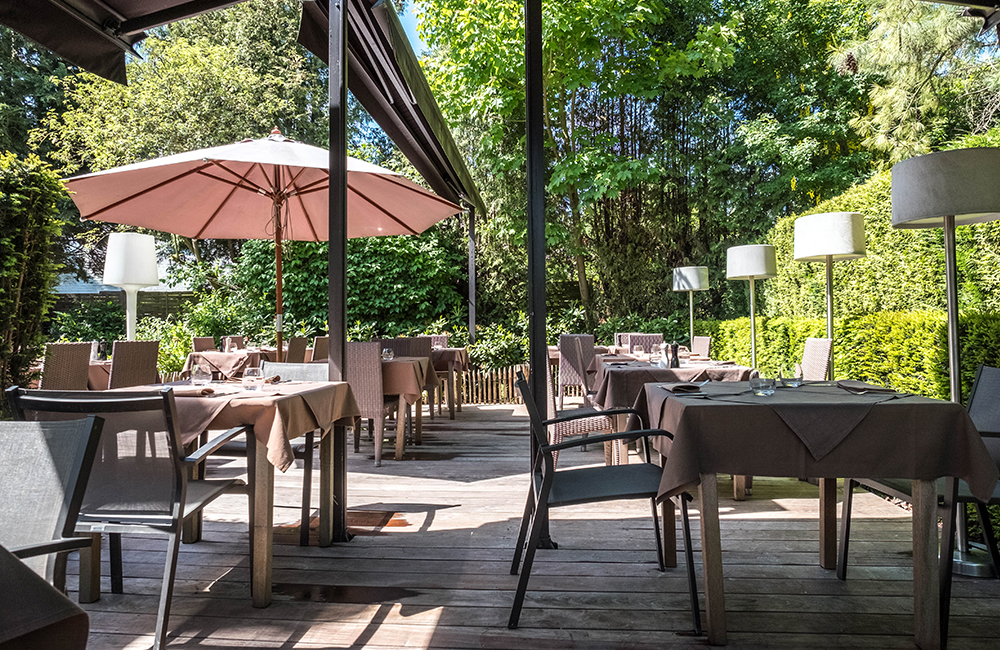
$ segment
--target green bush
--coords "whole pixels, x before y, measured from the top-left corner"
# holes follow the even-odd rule
[[[676,341],[681,344],[689,345],[689,316],[687,310],[675,312],[668,317],[651,319],[644,318],[633,314],[625,317],[611,318],[598,324],[595,330],[595,342],[599,345],[612,345],[614,341],[614,334],[630,332],[655,333],[663,334],[665,343]],[[559,333],[556,333],[556,341]]]
[[[136,338],[140,340],[158,340],[160,344],[158,355],[158,371],[162,374],[181,371],[191,350],[191,346],[193,333],[187,324],[181,321],[151,317],[147,317],[138,321],[136,329]]]
[[[81,303],[69,311],[54,313],[51,334],[52,338],[65,341],[104,341],[110,354],[112,342],[126,338],[126,309],[114,300],[97,301]]]
[[[67,196],[58,175],[36,156],[20,159],[9,152],[0,155],[0,390],[14,384],[25,385],[33,378],[30,368],[43,353],[45,340],[42,329],[54,300],[51,290],[57,278],[58,265],[52,259],[53,243],[61,231],[57,203]],[[6,413],[6,402],[0,399],[0,412]]]

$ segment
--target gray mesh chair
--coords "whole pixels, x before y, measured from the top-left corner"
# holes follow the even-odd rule
[[[213,337],[196,337],[192,337],[192,348],[194,352],[213,351],[217,351],[215,341]]]
[[[828,378],[832,348],[832,339],[826,338],[807,338],[805,343],[802,361],[800,365],[803,380],[811,381],[822,381]]]
[[[201,464],[210,453],[244,431],[242,427],[230,429],[186,457],[176,425],[177,414],[172,387],[155,391],[108,391],[98,392],[9,390],[8,394],[17,418],[31,420],[78,419],[87,415],[96,415],[104,419],[98,452],[80,510],[76,533],[91,535],[92,547],[81,551],[81,600],[90,602],[101,581],[92,574],[100,568],[100,533],[109,533],[112,593],[123,593],[121,533],[167,535],[168,542],[155,635],[154,649],[165,647],[174,578],[183,521],[225,493],[246,493],[245,484],[241,479],[188,480],[188,469]]]
[[[74,342],[70,343],[54,343],[46,344],[41,379],[39,384],[41,388],[55,390],[87,390],[88,384],[89,362],[92,356],[93,342]]]
[[[710,358],[710,353],[712,337],[702,336],[694,336],[692,340],[691,352],[696,355],[707,358]]]
[[[307,339],[303,337],[294,337],[289,339],[283,362],[288,363],[304,363],[306,350],[308,343]]]
[[[645,448],[646,463],[575,468],[556,471],[554,454],[560,450],[582,445],[586,441],[579,439],[553,444],[547,439],[546,427],[571,421],[580,417],[592,417],[588,414],[543,420],[523,374],[519,370],[516,384],[529,415],[531,433],[538,450],[532,461],[531,482],[519,531],[510,571],[512,575],[520,574],[508,625],[512,629],[517,627],[543,521],[548,521],[548,510],[554,507],[626,499],[650,499],[656,543],[658,570],[664,571],[662,546],[656,501],[663,469],[650,462],[649,437],[655,435],[674,437],[664,430],[640,430],[599,436],[589,439],[593,442],[640,439]],[[680,500],[689,591],[696,634],[700,632],[700,618],[686,503],[691,497],[681,494]],[[635,409],[616,409],[608,414],[629,413],[641,417]]]
[[[245,348],[245,336],[234,336],[227,336],[223,338],[223,350],[229,350],[234,349],[239,350]]]
[[[346,378],[351,387],[360,412],[359,419],[368,419],[368,432],[374,438],[375,454],[375,466],[381,466],[383,441],[385,436],[385,421],[398,407],[397,397],[384,395],[383,390],[381,360],[381,341],[370,342],[348,342],[346,349]],[[360,422],[354,428],[355,453],[360,450]]]
[[[632,333],[628,335],[628,348],[631,353],[640,345],[643,349],[644,353],[649,353],[653,345],[663,345],[663,334]]]
[[[113,347],[113,353],[110,372],[109,385],[110,390],[158,383],[159,379],[157,368],[159,341],[115,341]]]
[[[587,334],[561,334],[559,340],[559,351],[560,355],[559,374],[557,389],[558,409],[563,409],[565,388],[569,386],[580,386],[585,396],[591,392],[590,376],[585,370],[594,359],[594,336]]]
[[[980,365],[968,399],[967,409],[970,417],[980,433],[993,460],[1000,469],[1000,368]],[[842,580],[846,579],[853,494],[853,489],[859,485],[896,498],[907,503],[912,503],[911,481],[904,479],[848,478],[845,482],[842,510],[837,576]],[[993,564],[995,574],[1000,576],[1000,559],[995,532],[992,526],[987,505],[1000,505],[1000,484],[995,488],[991,499],[985,504],[972,496],[968,486],[964,481],[959,481],[958,494],[959,512],[964,513],[964,504],[970,503],[975,505],[987,550]],[[937,481],[939,505],[944,502],[945,478]]]
[[[64,585],[65,555],[57,558],[54,554],[89,546],[90,538],[74,538],[73,533],[100,438],[102,420],[88,417],[83,420],[68,422],[0,422],[0,545],[25,562],[33,570],[61,590]]]
[[[329,356],[329,336],[318,336],[314,338],[313,348],[312,361],[317,361],[328,360]]]

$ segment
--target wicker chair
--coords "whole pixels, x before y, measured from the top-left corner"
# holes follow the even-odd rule
[[[610,434],[615,432],[615,422],[612,416],[604,414],[589,406],[563,411],[557,410],[553,381],[550,364],[546,364],[547,410],[547,419],[555,419],[570,415],[579,416],[585,413],[594,413],[593,417],[580,418],[554,424],[547,427],[548,436],[550,444],[558,445],[566,436],[581,435],[586,439],[591,432],[605,432]],[[620,464],[621,460],[620,451],[621,446],[617,444],[612,444],[612,464]],[[556,466],[558,462],[559,450],[553,451],[553,465]],[[587,451],[586,445],[581,445],[581,451]]]
[[[91,536],[90,550],[81,550],[81,600],[88,603],[99,596],[100,542],[102,533],[109,533],[111,564],[111,587],[113,593],[123,593],[121,534],[167,535],[168,539],[154,644],[156,650],[166,646],[169,614],[183,520],[195,515],[223,493],[246,493],[246,485],[241,479],[188,480],[188,468],[203,463],[207,455],[244,431],[242,427],[230,429],[186,457],[175,424],[178,420],[172,387],[155,391],[101,391],[28,391],[10,388],[8,395],[18,419],[81,419],[94,414],[104,419],[99,449],[85,494],[75,532]]]
[[[630,352],[634,351],[637,346],[641,346],[645,353],[649,353],[653,345],[663,345],[663,334],[630,333],[628,336],[628,347]]]
[[[304,363],[306,350],[309,341],[303,337],[294,337],[289,339],[287,349],[284,358],[281,360],[286,363]]]
[[[712,337],[702,336],[696,336],[692,338],[691,352],[694,354],[706,358],[710,358],[710,353]]]
[[[92,356],[93,342],[81,342],[79,343],[51,343],[46,345],[42,374],[39,386],[44,389],[55,390],[86,390],[88,385],[89,362]]]
[[[346,379],[350,385],[360,411],[359,419],[367,419],[369,433],[374,437],[375,447],[375,466],[381,466],[382,444],[385,434],[385,420],[397,407],[397,397],[383,395],[381,359],[382,344],[379,340],[369,342],[348,342],[346,349]],[[355,423],[354,432],[355,453],[360,450],[360,421]],[[403,435],[401,431],[397,431],[397,436]]]
[[[449,334],[437,334],[435,335],[419,335],[418,338],[430,338],[432,347],[448,347]]]
[[[192,348],[194,352],[213,351],[217,351],[215,341],[213,337],[192,337]]]
[[[563,409],[565,389],[568,386],[580,386],[585,396],[591,392],[590,378],[586,370],[595,357],[594,348],[594,336],[589,334],[561,334],[559,340],[560,359],[557,391],[558,409]]]
[[[826,338],[806,338],[802,362],[800,366],[803,380],[811,381],[822,381],[828,379],[832,348],[832,339]]]
[[[157,364],[159,341],[115,341],[113,347],[113,352],[109,382],[110,390],[136,386],[154,384],[158,382]]]
[[[617,347],[628,347],[628,341],[629,333],[614,333],[614,345]]]
[[[229,336],[223,337],[223,349],[227,351],[232,350],[240,350],[245,348],[245,336],[233,336]]]
[[[319,361],[328,360],[329,356],[329,336],[316,336],[314,340],[313,346],[312,361]]]
[[[396,357],[419,357],[428,359],[428,363],[432,363],[432,344],[431,337],[398,337],[391,339],[382,339],[380,343],[381,347],[391,349]],[[433,405],[438,402],[438,397],[435,392],[439,390],[440,382],[440,374],[436,373],[428,373],[428,382],[424,387],[427,391],[429,399],[427,401],[431,419],[435,419]],[[442,391],[437,395],[443,395]]]

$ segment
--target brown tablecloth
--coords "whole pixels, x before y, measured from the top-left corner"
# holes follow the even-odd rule
[[[210,397],[178,396],[176,402],[182,440],[186,445],[206,429],[224,429],[244,425],[252,425],[255,437],[268,448],[267,458],[279,470],[286,471],[294,461],[290,440],[316,429],[326,431],[335,424],[349,425],[360,412],[347,382],[287,382],[266,387],[259,391],[245,391],[236,383],[213,383],[213,387],[217,392]]]
[[[89,362],[88,377],[88,390],[107,390],[109,386],[111,364],[111,360],[98,360]]]
[[[781,416],[782,402],[747,394],[747,383],[709,383],[702,390],[708,397],[680,396],[648,383],[634,404],[641,413],[648,413],[650,425],[673,433],[674,441],[659,436],[653,446],[666,456],[659,493],[661,498],[675,495],[699,482],[699,475],[716,473],[786,477],[810,476],[827,478],[850,477],[899,478],[931,480],[950,475],[964,480],[979,499],[991,497],[999,472],[963,406],[955,403],[914,396],[872,402],[836,387],[778,388],[778,392],[799,391],[798,397],[785,399],[800,408],[811,402],[828,414],[840,403],[846,412],[860,404],[868,410],[830,451],[817,460],[803,441]],[[628,426],[638,428],[633,417]]]
[[[236,378],[241,377],[245,368],[252,367],[259,367],[261,358],[260,352],[243,349],[233,352],[225,352],[211,351],[193,352],[189,354],[182,370],[182,377],[188,377],[195,364],[199,364],[203,367],[211,369],[213,373],[218,373],[223,378]]]
[[[617,362],[602,362],[602,358],[598,357],[594,384],[596,391],[595,403],[605,409],[631,407],[647,382],[701,382],[707,380],[715,382],[725,382],[746,381],[751,377],[753,370],[744,366],[734,365],[691,364],[677,368],[661,368],[644,361],[630,361],[623,365],[617,365]]]
[[[427,386],[437,386],[437,376],[435,370],[430,364],[430,359],[426,357],[396,357],[390,361],[382,360],[383,395],[403,395],[409,405],[415,403]]]
[[[432,349],[432,362],[436,371],[449,371],[449,363],[454,363],[454,370],[461,372],[468,371],[470,363],[468,353],[466,348],[439,348],[437,349]]]
[[[0,547],[0,583],[4,588],[0,590],[0,645],[11,648],[56,648],[70,650],[87,648],[89,621],[86,613],[4,548]]]

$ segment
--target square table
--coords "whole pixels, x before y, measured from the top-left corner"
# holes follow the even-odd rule
[[[404,414],[408,413],[410,404],[415,404],[414,427],[414,439],[417,444],[422,444],[422,394],[426,386],[437,384],[437,377],[428,357],[394,357],[394,359],[382,359],[382,370],[383,394],[397,396],[399,400],[397,414],[397,431],[395,447],[395,460],[399,461],[403,460],[405,440],[404,425]],[[378,462],[381,450],[380,445],[375,456]]]
[[[192,370],[196,364],[211,370],[217,379],[230,379],[242,377],[243,371],[250,367],[259,367],[262,356],[260,352],[246,349],[242,349],[230,352],[206,351],[189,353],[182,371],[182,377],[189,377]]]
[[[647,384],[634,405],[642,413],[648,413],[650,426],[671,432],[675,438],[657,437],[653,446],[665,457],[659,495],[662,499],[698,489],[709,643],[726,643],[726,631],[716,473],[787,477],[820,476],[820,564],[825,568],[836,568],[836,478],[841,477],[913,478],[914,600],[916,645],[926,650],[943,646],[942,620],[947,620],[947,603],[950,557],[942,558],[943,579],[935,568],[938,557],[936,478],[957,477],[967,481],[973,494],[988,499],[997,481],[997,468],[964,408],[959,404],[909,395],[853,395],[831,384],[808,385],[798,388],[780,388],[773,397],[755,397],[744,382],[706,384],[702,396],[675,395],[657,384]],[[630,421],[629,426],[638,429],[638,422]]]
[[[718,382],[747,381],[754,375],[753,369],[732,363],[723,363],[709,360],[704,362],[691,362],[679,368],[662,368],[647,361],[630,356],[596,355],[594,364],[595,376],[594,384],[596,392],[594,404],[603,409],[627,408],[632,406],[647,382],[701,382],[707,380]]]
[[[449,418],[454,420],[456,410],[461,413],[462,401],[462,390],[461,383],[463,374],[469,370],[470,364],[467,348],[434,348],[432,352],[432,361],[435,372],[448,372],[447,386],[448,390],[446,398],[449,411]],[[457,382],[456,384],[456,371],[458,371]],[[433,403],[430,408],[433,412]]]

